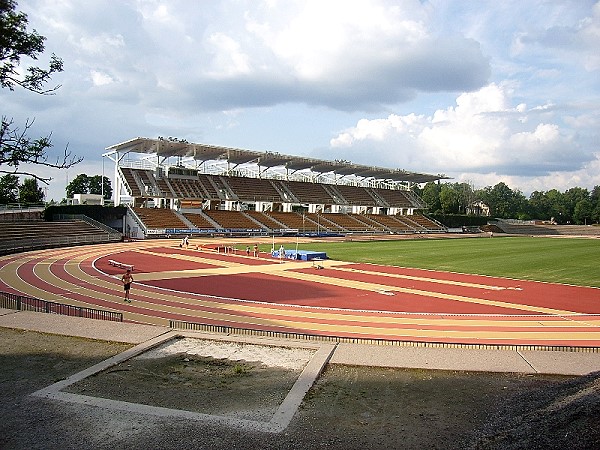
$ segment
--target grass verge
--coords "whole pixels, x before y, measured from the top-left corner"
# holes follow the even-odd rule
[[[587,286],[600,287],[600,280],[598,262],[600,255],[600,240],[594,239],[567,238],[521,237],[495,237],[490,239],[484,238],[449,239],[426,239],[338,242],[322,242],[298,245],[300,250],[325,251],[330,259],[346,261],[446,271],[568,284]],[[295,248],[295,243],[290,242],[285,248]]]

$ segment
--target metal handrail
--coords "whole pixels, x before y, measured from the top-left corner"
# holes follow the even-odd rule
[[[0,308],[13,309],[20,311],[30,311],[39,312],[76,317],[80,317],[103,320],[123,322],[123,314],[119,312],[96,309],[59,303],[0,291]]]

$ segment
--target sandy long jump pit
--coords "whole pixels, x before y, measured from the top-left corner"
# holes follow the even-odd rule
[[[47,250],[0,258],[0,282],[3,290],[58,302],[95,308],[122,311],[126,321],[167,326],[177,322],[281,333],[365,340],[472,345],[600,347],[600,289],[444,272],[327,260],[322,262],[322,269],[317,270],[312,262],[287,260],[283,263],[264,254],[257,259],[242,252],[224,254],[210,250],[180,248],[172,242],[151,241]],[[110,259],[133,265],[135,281],[131,293],[132,304],[123,304],[122,269],[109,264]]]
[[[305,395],[322,371],[333,353],[334,345],[289,342],[284,346],[266,340],[242,338],[234,340],[197,334],[182,335],[171,332],[129,350],[32,394],[33,396],[127,412],[214,422],[235,428],[278,433],[287,427]]]

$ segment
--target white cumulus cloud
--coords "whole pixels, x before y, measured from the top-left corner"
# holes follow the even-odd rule
[[[596,157],[583,151],[576,135],[567,129],[562,129],[558,123],[545,123],[538,118],[538,107],[527,110],[524,104],[512,105],[509,87],[493,83],[475,92],[461,94],[456,100],[456,105],[435,112],[430,116],[417,116],[413,114],[402,116],[392,114],[383,119],[359,120],[355,126],[340,133],[329,142],[336,155],[355,156],[354,161],[363,163],[377,159],[384,165],[415,170],[425,167],[435,173],[458,173],[463,172],[517,176],[526,172],[531,174],[546,175],[554,171],[579,169]]]

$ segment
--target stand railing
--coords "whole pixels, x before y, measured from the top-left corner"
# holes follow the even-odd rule
[[[12,309],[20,311],[31,311],[70,316],[121,322],[123,321],[123,314],[119,312],[103,310],[65,304],[14,294],[0,291],[0,308]]]

